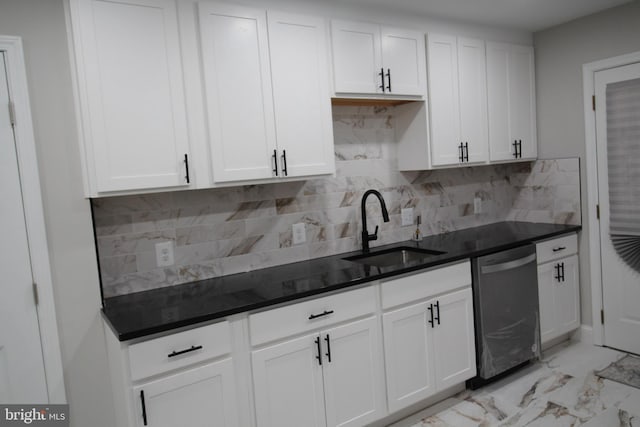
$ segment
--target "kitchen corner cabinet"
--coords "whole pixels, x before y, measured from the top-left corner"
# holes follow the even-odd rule
[[[252,352],[252,361],[257,425],[261,427],[302,426],[361,426],[382,418],[386,413],[384,404],[382,350],[375,305],[375,286],[359,289],[249,316],[250,329],[252,333],[252,342],[256,347]],[[285,334],[305,332],[314,331],[299,337],[291,337]],[[276,339],[275,343],[262,347],[264,339]]]
[[[325,21],[321,18],[278,13],[228,4],[203,2],[199,4],[200,33],[212,164],[214,182],[226,182],[329,174],[335,171]]]
[[[331,20],[331,27],[334,80],[334,89],[337,95],[344,94],[406,96],[424,97],[426,93],[426,70],[423,32],[385,27],[376,24],[336,20]]]
[[[571,235],[537,243],[536,248],[538,263],[538,286],[540,306],[540,332],[542,344],[580,327],[579,277],[577,249],[577,237],[575,233]]]
[[[389,281],[382,284],[383,326],[388,405],[391,413],[427,398],[438,392],[473,377],[476,373],[473,316],[473,304],[470,265],[468,261]]]
[[[499,43],[487,43],[487,76],[490,159],[493,162],[513,160],[535,159],[537,155],[537,143],[535,119],[535,96],[534,61],[533,47]]]
[[[80,119],[81,144],[87,196],[95,196],[131,190],[144,190],[166,188],[190,188],[188,165],[190,155],[186,118],[181,57],[176,8],[174,0],[70,0],[70,24],[72,29]]]
[[[427,34],[428,78],[430,94],[431,166],[446,166],[462,164],[485,163],[488,159],[488,137],[485,44],[482,40],[459,38],[452,36]]]

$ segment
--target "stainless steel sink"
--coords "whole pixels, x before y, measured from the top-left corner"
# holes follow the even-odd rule
[[[400,265],[416,262],[423,262],[431,257],[444,254],[446,252],[410,247],[398,247],[381,251],[348,257],[343,259],[345,260],[371,266],[384,267]]]

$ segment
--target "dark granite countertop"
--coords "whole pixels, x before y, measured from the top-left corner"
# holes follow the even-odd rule
[[[120,341],[124,341],[257,309],[299,299],[463,259],[480,256],[555,236],[580,230],[580,226],[519,222],[503,222],[427,237],[420,242],[408,241],[372,248],[372,252],[400,246],[409,246],[446,252],[429,258],[423,262],[416,261],[401,266],[373,267],[343,260],[343,258],[359,254],[358,251],[205,280],[110,298],[103,302],[103,315]]]

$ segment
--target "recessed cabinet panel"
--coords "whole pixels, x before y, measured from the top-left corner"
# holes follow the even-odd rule
[[[489,133],[490,147],[490,161],[510,160],[514,159],[510,130],[511,112],[509,104],[509,93],[508,78],[509,46],[502,44],[495,44],[487,43],[487,78],[488,100]]]
[[[185,156],[189,151],[177,17],[174,2],[169,0],[131,0],[115,1],[93,0],[74,0],[71,6],[79,84],[80,110],[82,115],[84,144],[90,193],[94,194],[115,191],[187,186]]]
[[[395,95],[424,95],[426,91],[426,84],[425,77],[426,73],[424,37],[420,32],[382,27],[381,32],[381,38],[383,66],[387,79],[386,84],[389,93]]]
[[[510,78],[510,91],[512,99],[511,105],[513,110],[512,121],[513,123],[512,138],[519,140],[519,158],[535,158],[537,155],[537,144],[535,124],[535,99],[533,51],[532,47],[522,46],[513,46],[511,52],[511,57],[509,74]]]
[[[382,76],[378,75],[382,66],[379,26],[373,24],[349,22],[334,20],[331,22],[334,74],[334,86],[335,92],[355,93],[377,93],[380,89]]]
[[[202,56],[204,69],[211,155],[214,181],[220,182],[274,177],[275,159],[272,154],[276,148],[276,141],[269,61],[266,12],[242,7],[210,3],[199,3]]]
[[[281,168],[286,168],[286,176],[303,176],[333,173],[335,169],[335,159],[333,145],[332,114],[331,110],[327,51],[324,19],[320,18],[274,13],[268,13],[268,21],[272,80],[274,97],[277,144],[280,151],[279,161]]]

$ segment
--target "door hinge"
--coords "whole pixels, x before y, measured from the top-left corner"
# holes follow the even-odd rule
[[[600,208],[598,203],[596,206],[596,209],[597,219],[600,220]]]
[[[604,324],[604,311],[605,310],[601,309],[600,313],[601,317],[600,315],[601,319],[601,324]]]
[[[8,105],[10,121],[12,127],[14,127],[16,122],[15,107],[15,103],[14,105],[13,101],[9,101]]]
[[[32,286],[34,298],[34,301],[36,306],[39,305],[39,295],[37,285],[36,283],[33,283]]]
[[[594,94],[592,97],[592,107],[593,111],[596,111],[596,98]]]

